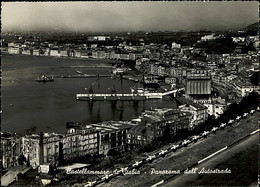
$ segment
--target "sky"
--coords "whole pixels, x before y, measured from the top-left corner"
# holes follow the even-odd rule
[[[259,20],[258,13],[258,1],[253,1],[203,2],[161,2],[90,2],[2,2],[2,10],[1,15],[2,31],[19,31],[42,30],[46,31],[59,30],[67,31],[88,32],[135,31],[162,31],[167,30],[171,31],[182,30],[199,30],[203,29],[216,30],[235,29],[242,28]]]

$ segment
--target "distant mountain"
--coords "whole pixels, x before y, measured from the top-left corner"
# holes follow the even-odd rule
[[[256,23],[249,25],[243,29],[244,31],[249,32],[256,32],[256,34],[259,29],[259,22],[256,22]]]

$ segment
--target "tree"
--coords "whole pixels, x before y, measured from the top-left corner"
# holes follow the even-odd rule
[[[60,141],[59,144],[59,150],[58,161],[58,165],[63,165],[64,163],[63,147],[63,145]]]
[[[251,83],[258,86],[259,84],[259,70],[258,72],[254,72],[250,78]]]
[[[114,149],[110,149],[107,154],[107,156],[116,156],[118,153],[118,151]]]
[[[24,162],[26,162],[26,157],[22,154],[21,154],[18,159],[18,164],[23,166]]]
[[[28,158],[26,163],[27,165],[28,168],[30,165],[30,159],[28,154]]]

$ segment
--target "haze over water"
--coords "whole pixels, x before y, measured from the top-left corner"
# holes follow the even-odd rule
[[[110,74],[111,68],[75,68],[70,66],[99,65],[109,65],[107,62],[98,60],[90,60],[64,59],[47,57],[21,56],[3,55],[2,58],[2,123],[2,131],[21,132],[29,128],[36,128],[34,132],[66,132],[66,122],[80,122],[93,123],[110,120],[129,120],[138,117],[144,109],[149,109],[157,107],[176,107],[175,101],[154,100],[133,102],[134,101],[119,101],[115,104],[109,101],[97,101],[93,102],[83,101],[76,101],[75,97],[77,93],[86,93],[85,89],[95,82],[97,82],[97,78],[55,78],[54,82],[41,83],[34,81],[40,74],[53,75],[73,75],[78,74],[74,71],[81,71],[84,73],[92,75],[95,74]],[[97,83],[94,84],[93,88],[95,92],[109,93],[114,84],[118,92],[130,93],[130,87],[137,86],[136,83],[124,79],[121,89],[120,79],[112,79],[109,77],[102,77],[100,80],[100,91]],[[117,110],[117,108],[123,108],[123,111]]]

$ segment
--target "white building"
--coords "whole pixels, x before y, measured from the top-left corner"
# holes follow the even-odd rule
[[[21,54],[21,50],[22,52],[21,48],[11,47],[8,48],[8,53],[11,54]]]
[[[38,49],[34,49],[33,52],[34,57],[35,56],[39,56],[40,54],[40,50]]]
[[[201,41],[203,41],[214,40],[215,38],[214,34],[210,34],[212,35],[206,35],[202,37],[201,36]]]
[[[191,113],[193,116],[191,122],[191,128],[192,128],[197,125],[203,122],[207,119],[208,116],[207,111],[207,107],[203,106],[205,105],[194,103],[190,103],[188,104],[184,104],[179,106],[179,109],[182,111]]]
[[[66,50],[61,50],[60,53],[60,57],[68,57],[68,51]]]
[[[60,54],[58,50],[56,50],[52,49],[51,51],[50,49],[50,56],[59,57],[60,57]]]
[[[245,42],[245,37],[232,37],[232,41],[235,43],[241,42]]]
[[[219,98],[217,99],[212,101],[212,103],[207,103],[203,105],[207,107],[207,112],[210,116],[211,115],[215,116],[215,118],[218,118],[225,110],[228,104],[226,103],[224,99]]]
[[[179,48],[180,49],[181,48],[181,44],[178,44],[174,42],[172,44],[172,49]]]
[[[9,44],[8,42],[8,47],[12,47],[17,48],[21,47],[21,44],[20,43],[10,42]]]
[[[79,51],[75,51],[75,57],[77,58],[81,58],[81,52]]]
[[[21,54],[26,55],[31,55],[31,50],[27,49],[23,49],[25,50],[22,50]]]
[[[258,92],[260,91],[259,86],[255,86],[251,85],[252,86],[247,85],[235,84],[235,86],[234,87],[236,92],[238,96],[243,97],[244,97],[250,93],[256,91],[254,92]]]

